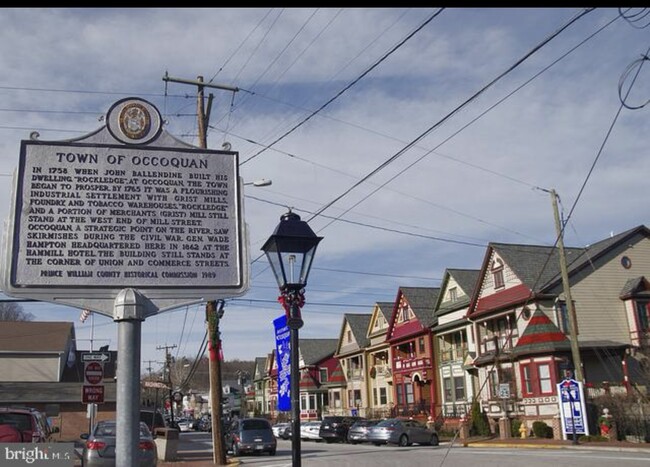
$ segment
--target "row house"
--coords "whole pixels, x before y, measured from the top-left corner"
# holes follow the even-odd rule
[[[466,316],[472,295],[479,277],[479,270],[459,269],[447,269],[442,277],[441,290],[435,308],[437,323],[432,329],[435,336],[435,352],[441,401],[440,410],[442,416],[446,419],[458,419],[470,413],[472,401],[476,393],[478,373],[472,362],[476,355],[476,347],[469,321]]]
[[[440,288],[400,287],[398,291],[386,336],[391,351],[394,400],[394,415],[407,416],[435,414],[438,394],[432,333],[432,328],[436,321],[434,311]]]
[[[557,249],[553,247],[490,243],[485,254],[478,282],[467,312],[476,339],[477,355],[472,363],[478,371],[479,396],[484,410],[493,421],[503,417],[516,417],[524,420],[530,427],[535,420],[544,420],[551,426],[559,412],[555,385],[571,372],[572,365],[570,321],[568,314]],[[650,231],[643,225],[583,248],[569,248],[565,249],[582,371],[588,392],[585,396],[596,395],[605,382],[623,392],[629,391],[631,385],[640,380],[642,362],[647,360],[643,352],[642,337],[647,335],[650,262]]]
[[[334,410],[330,410],[329,414],[336,415],[346,414],[367,417],[369,406],[367,360],[366,348],[368,347],[369,341],[367,333],[372,314],[345,314],[343,320],[335,354],[335,358],[339,360],[346,382],[346,391],[344,404],[337,400],[332,401]]]
[[[368,417],[373,418],[386,418],[390,416],[392,407],[394,407],[392,365],[391,351],[390,346],[386,339],[394,305],[392,302],[378,302],[374,305],[367,331],[368,344],[366,348],[368,373],[367,385],[369,406]]]

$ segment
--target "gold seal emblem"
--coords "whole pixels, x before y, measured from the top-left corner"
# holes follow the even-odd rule
[[[133,102],[123,107],[119,114],[119,127],[122,133],[127,137],[133,140],[139,140],[145,137],[150,130],[151,124],[151,117],[147,108],[139,103]]]

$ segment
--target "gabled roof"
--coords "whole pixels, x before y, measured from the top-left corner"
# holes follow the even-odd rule
[[[394,306],[394,302],[377,302],[376,304],[382,314],[387,322],[389,322],[393,311]]]
[[[387,333],[387,340],[394,338],[394,333],[398,310],[397,302],[398,304],[402,297],[407,301],[414,314],[420,327],[424,329],[430,328],[435,324],[437,320],[434,312],[437,299],[440,292],[440,288],[408,287],[400,287],[398,290],[397,299],[390,318]]]
[[[267,358],[269,357],[256,357],[255,359],[255,363],[254,378],[257,377],[258,379],[262,379],[266,376],[268,371],[266,366]]]
[[[299,347],[300,353],[304,362],[305,366],[309,366],[316,365],[326,359],[333,356],[336,350],[338,343],[338,339],[327,339],[323,338],[303,339],[301,338],[299,342]]]
[[[536,294],[551,293],[555,287],[561,284],[561,279],[558,248],[551,246],[513,244],[495,243],[491,242],[488,246],[481,269],[480,280],[484,278],[488,272],[489,264],[493,252],[497,253],[514,273],[523,284],[516,290],[507,290],[498,292],[510,296],[513,301],[529,299]],[[592,265],[594,261],[614,248],[626,242],[635,235],[640,234],[650,238],[650,231],[645,225],[641,225],[598,242],[586,248],[564,248],[569,276],[570,278],[583,269]],[[478,301],[481,287],[477,286],[474,292],[469,309],[470,315],[474,310]]]
[[[436,302],[440,292],[440,288],[416,287],[399,287],[402,294],[407,300],[416,317],[423,327],[430,327],[435,324],[436,320],[434,314]]]
[[[356,342],[360,349],[362,349],[368,346],[370,342],[366,334],[372,315],[372,314],[346,314],[344,316],[344,326],[346,321],[347,322]]]
[[[441,291],[436,302],[436,316],[444,313],[460,309],[469,305],[472,296],[480,277],[480,270],[476,269],[455,269],[449,268],[445,271],[441,285]],[[460,289],[464,292],[467,297],[459,300],[448,306],[442,307],[444,296],[442,292],[446,290],[450,278],[453,278]]]
[[[71,322],[48,322],[26,321],[3,321],[0,326],[0,353],[18,352],[23,353],[64,353],[75,336],[74,329],[74,324]]]
[[[541,309],[537,309],[530,318],[526,328],[518,340],[517,344],[513,350],[516,355],[521,355],[537,353],[551,352],[570,349],[570,342],[567,338]]]

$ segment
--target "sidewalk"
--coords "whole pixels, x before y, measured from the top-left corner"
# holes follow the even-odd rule
[[[497,438],[471,438],[464,443],[458,439],[454,442],[454,446],[465,447],[488,447],[495,448],[499,447],[512,448],[564,449],[589,449],[615,451],[624,452],[646,452],[650,456],[650,443],[634,443],[622,441],[603,441],[581,442],[574,444],[572,440],[564,440],[529,438],[525,439],[517,438],[509,438],[504,440]]]

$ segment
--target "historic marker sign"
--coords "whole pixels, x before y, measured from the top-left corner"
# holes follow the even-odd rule
[[[91,309],[112,313],[112,299],[124,288],[137,288],[160,309],[192,299],[208,299],[241,295],[248,289],[248,274],[245,224],[241,220],[241,194],[237,153],[196,148],[177,140],[163,130],[159,113],[153,105],[141,99],[130,98],[118,102],[108,111],[106,127],[80,140],[60,142],[22,141],[15,193],[13,222],[8,233],[7,263],[11,266],[4,274],[3,287],[8,294],[78,304],[89,304]]]

